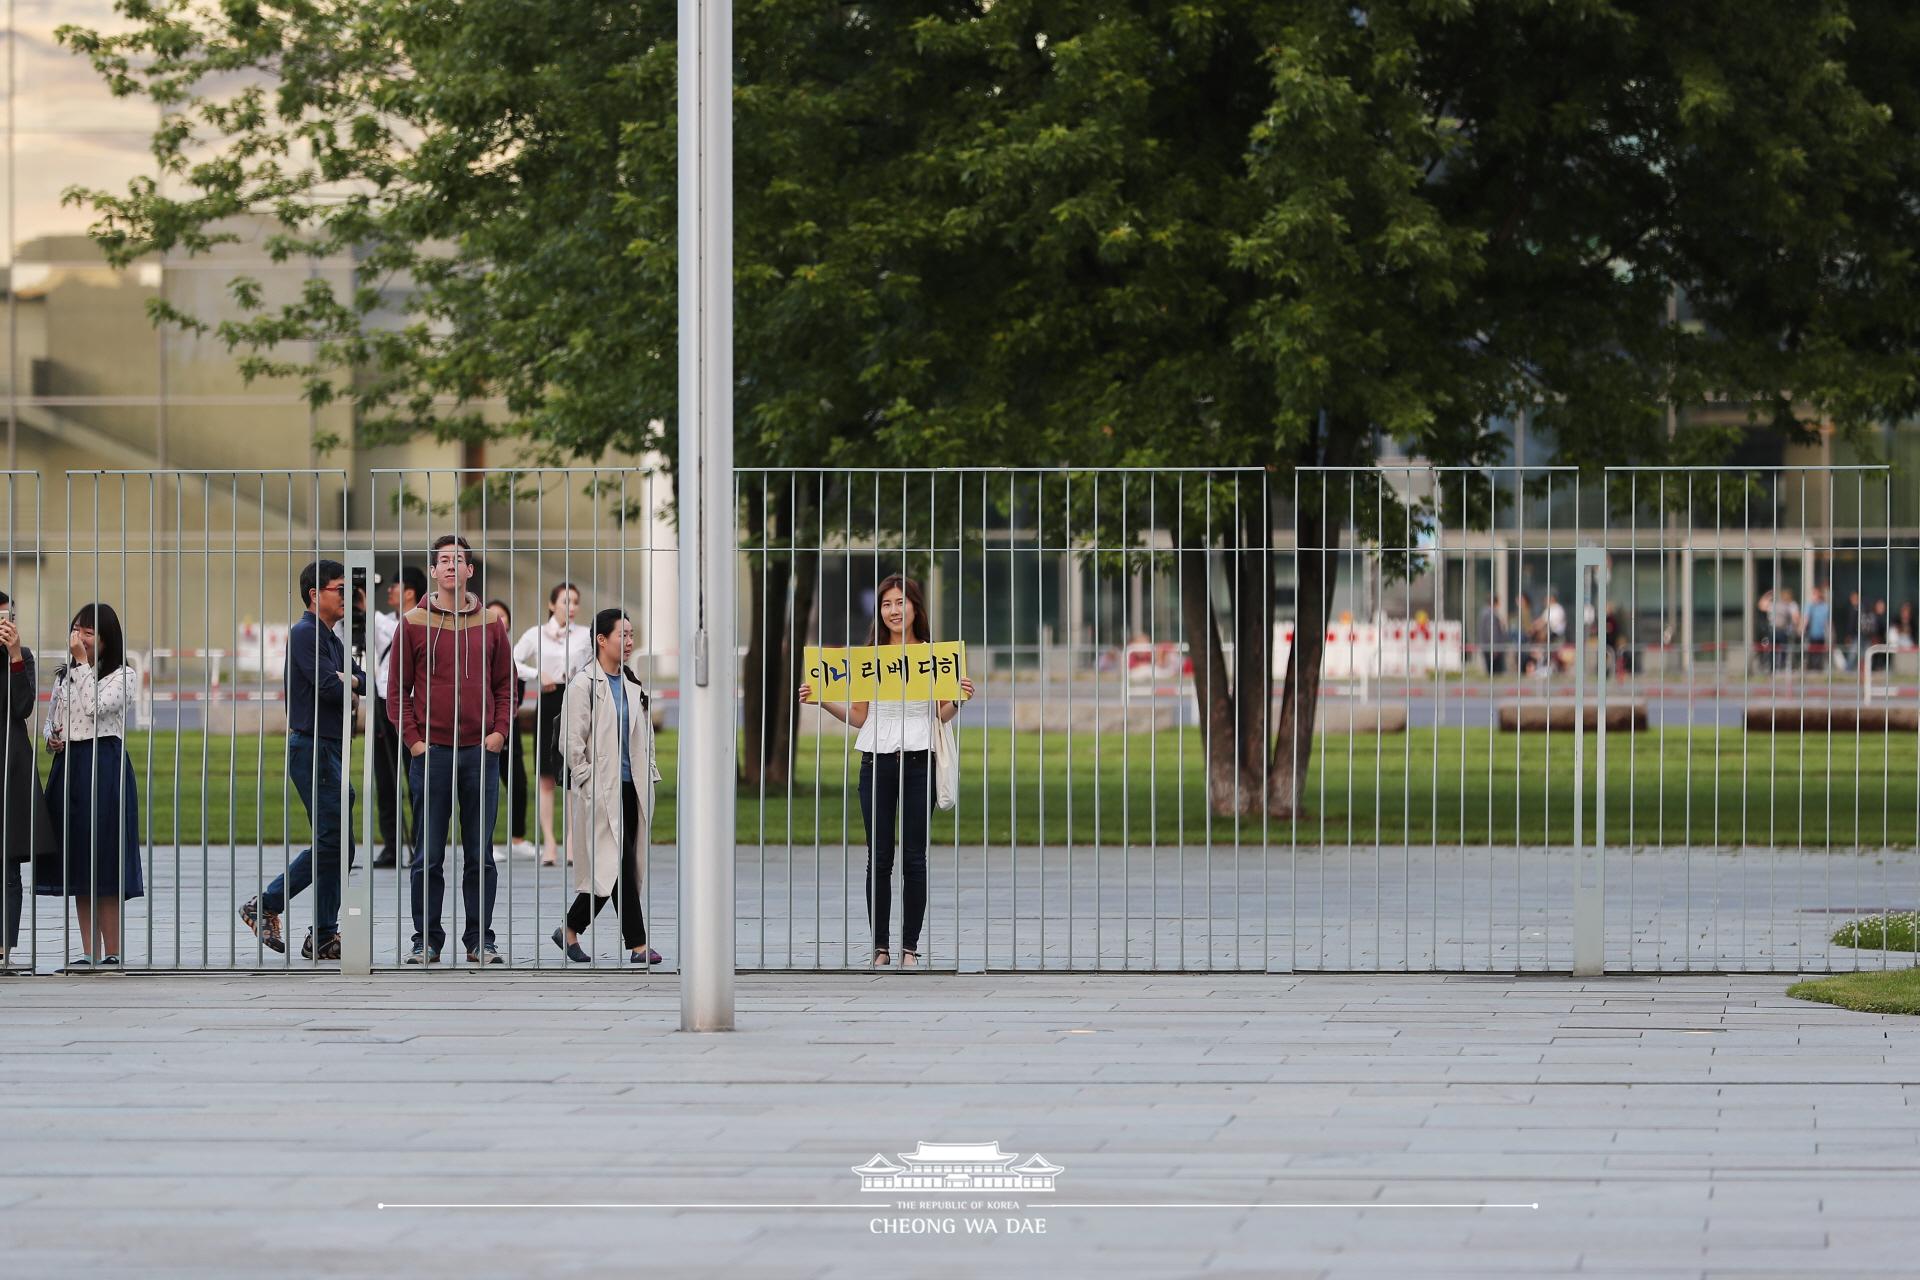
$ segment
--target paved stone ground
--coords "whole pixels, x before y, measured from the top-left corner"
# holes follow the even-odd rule
[[[1574,856],[1567,848],[1293,847],[1102,850],[935,848],[929,853],[929,915],[922,948],[934,968],[990,969],[1570,971],[1572,964]],[[1832,929],[1849,918],[1920,904],[1920,849],[1608,850],[1607,965],[1614,971],[1815,971],[1913,961],[1829,945]],[[742,845],[736,863],[737,961],[744,968],[842,969],[866,963],[862,849]],[[135,965],[197,969],[284,966],[236,922],[233,908],[279,871],[283,850],[148,850],[149,896],[131,906],[127,955]],[[571,872],[518,858],[502,863],[495,926],[502,950],[516,968],[563,964],[548,938],[572,896]],[[391,871],[373,872],[375,963],[394,966],[412,935],[407,890]],[[650,860],[646,908],[652,943],[672,964],[677,957],[675,848],[657,845]],[[59,900],[41,899],[38,906],[37,967],[57,970],[67,953]],[[610,910],[602,915],[592,949],[602,962],[619,967],[625,955]],[[304,895],[287,925],[296,950],[311,921],[311,895]],[[462,919],[457,891],[450,893],[445,918],[456,942]]]
[[[1913,1274],[1920,1254],[1920,1020],[1861,1015],[1785,999],[1785,977],[1612,978],[1604,981],[1426,976],[797,975],[742,978],[737,1034],[680,1035],[672,978],[581,974],[567,980],[495,973],[482,977],[101,976],[0,981],[0,1250],[8,1276],[566,1276],[623,1272],[680,1276],[1304,1276],[1888,1277]],[[849,1166],[926,1141],[988,1141],[1065,1166],[1054,1193],[972,1193],[1018,1209],[899,1210],[896,1201],[970,1197],[861,1193]],[[877,1236],[872,1222],[955,1218],[959,1235]],[[1045,1222],[1045,1235],[965,1235],[965,1218]]]

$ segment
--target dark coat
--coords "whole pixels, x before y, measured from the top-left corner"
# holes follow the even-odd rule
[[[34,655],[23,647],[21,670],[8,670],[3,688],[5,738],[0,740],[0,818],[1,861],[23,863],[39,855],[52,855],[57,849],[39,778],[34,743],[28,727],[36,707],[37,697]]]

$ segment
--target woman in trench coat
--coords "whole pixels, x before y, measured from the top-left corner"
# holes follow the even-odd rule
[[[621,610],[611,607],[596,614],[593,630],[594,656],[566,684],[558,738],[566,783],[565,834],[577,892],[565,921],[551,936],[556,946],[574,963],[589,963],[591,958],[578,939],[609,900],[614,901],[631,963],[654,965],[662,963],[661,955],[647,946],[641,899],[648,831],[658,774],[646,689],[625,665],[633,650],[632,624]]]
[[[36,750],[27,728],[38,702],[34,654],[23,645],[9,596],[0,591],[0,649],[4,649],[9,670],[0,690],[5,700],[4,739],[0,741],[0,900],[0,968],[12,965],[11,954],[18,944],[25,893],[21,867],[36,857],[54,856],[57,849],[36,766]]]

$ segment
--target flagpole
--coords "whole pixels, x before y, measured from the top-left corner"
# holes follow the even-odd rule
[[[736,675],[733,450],[731,0],[680,0],[678,57],[679,369],[678,549],[680,714],[678,800],[680,851],[681,1028],[685,1031],[721,1031],[734,1029],[734,896]]]

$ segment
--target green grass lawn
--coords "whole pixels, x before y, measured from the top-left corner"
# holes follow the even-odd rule
[[[1234,843],[1320,843],[1533,843],[1572,840],[1572,743],[1569,735],[1510,735],[1477,729],[1327,737],[1317,751],[1308,789],[1308,811],[1298,822],[1254,817],[1206,819],[1200,734],[1117,735],[1076,733],[1070,754],[1065,736],[962,730],[962,789],[958,813],[934,815],[935,840],[968,843],[1120,843]],[[1770,736],[1723,730],[1718,743],[1696,728],[1691,746],[1684,730],[1610,737],[1608,760],[1608,842],[1799,844],[1913,844],[1916,838],[1916,742],[1910,737]],[[837,840],[844,822],[858,839],[859,806],[842,802],[857,775],[858,759],[843,760],[843,738],[803,739],[790,794],[744,795],[739,821],[743,839],[785,841],[790,815],[795,838],[810,843],[817,818],[822,834]],[[1595,739],[1588,735],[1586,771],[1590,787],[1596,773]]]
[[[1788,996],[1810,1001],[1827,1003],[1851,1010],[1873,1013],[1915,1015],[1920,1013],[1920,968],[1904,968],[1836,975],[1800,982],[1790,986],[1787,991]]]
[[[1310,781],[1308,811],[1300,820],[1205,818],[1201,737],[1193,730],[1146,735],[1076,732],[1070,748],[1065,734],[961,729],[962,791],[957,811],[932,818],[935,842],[1106,845],[1272,843],[1535,843],[1572,840],[1571,736],[1499,734],[1489,730],[1414,730],[1402,735],[1323,738]],[[1914,845],[1920,833],[1920,750],[1910,736],[1774,735],[1696,729],[1609,736],[1607,834],[1609,844]],[[305,813],[284,773],[284,738],[156,732],[133,735],[130,747],[156,842],[194,842],[279,843],[306,839]],[[742,844],[861,841],[857,761],[844,734],[799,739],[791,787],[740,792],[737,823]],[[654,826],[655,840],[671,840],[675,809],[676,734],[659,736],[663,784]],[[1588,735],[1587,777],[1595,776],[1595,739]]]

